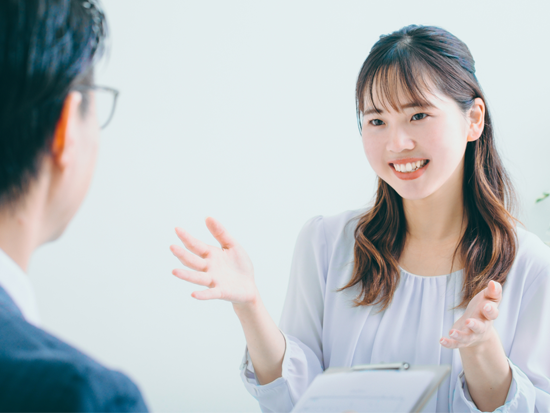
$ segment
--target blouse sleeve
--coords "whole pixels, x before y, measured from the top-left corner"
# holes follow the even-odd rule
[[[247,389],[258,401],[263,412],[290,412],[314,378],[324,370],[322,351],[322,336],[323,316],[327,263],[327,247],[323,225],[323,218],[319,216],[311,219],[304,225],[297,239],[292,262],[289,284],[280,325],[281,330],[285,338],[286,348],[282,368],[282,377],[262,386],[258,383],[247,350],[241,366],[241,377]]]
[[[505,413],[517,413],[550,412],[550,350],[550,278],[550,266],[538,274],[522,296],[522,302],[514,339],[508,360],[512,371],[512,382],[505,404],[494,411]],[[457,380],[453,403],[453,412],[480,412],[470,398],[464,380]]]

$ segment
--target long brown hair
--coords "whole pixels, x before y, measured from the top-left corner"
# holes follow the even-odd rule
[[[454,100],[465,113],[471,108],[476,97],[486,101],[476,76],[473,57],[465,44],[447,31],[437,27],[412,25],[381,38],[372,48],[359,73],[356,90],[356,101],[359,127],[366,103],[377,110],[373,98],[374,92],[381,97],[382,105],[399,110],[398,92],[404,93],[411,102],[423,107],[428,103],[425,93],[433,87]],[[463,183],[464,209],[467,224],[456,250],[465,265],[464,271],[463,300],[458,307],[463,307],[492,280],[504,284],[516,254],[517,239],[514,219],[511,213],[515,204],[514,191],[495,147],[490,113],[486,107],[484,129],[480,138],[467,144],[464,160],[464,179]],[[360,284],[361,292],[355,301],[356,305],[381,305],[382,310],[388,307],[399,282],[399,259],[405,244],[407,229],[402,199],[391,186],[379,178],[374,205],[359,220],[355,230],[354,267],[351,280],[341,290]]]

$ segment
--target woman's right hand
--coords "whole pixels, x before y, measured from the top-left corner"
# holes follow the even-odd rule
[[[208,216],[206,223],[208,229],[220,244],[221,248],[209,245],[193,237],[181,228],[176,228],[176,233],[187,249],[174,245],[170,246],[171,251],[180,261],[183,265],[192,270],[182,269],[175,269],[171,272],[177,277],[194,284],[208,287],[208,289],[191,293],[193,297],[200,300],[220,299],[228,301],[240,307],[257,304],[258,292],[254,280],[254,274],[252,262],[245,251],[231,236],[219,222]]]
[[[220,299],[232,302],[235,311],[242,325],[250,355],[258,383],[267,384],[282,376],[282,363],[285,352],[286,344],[283,336],[260,299],[254,280],[253,266],[246,252],[229,234],[219,222],[210,217],[205,220],[208,229],[220,244],[221,248],[208,245],[196,239],[182,229],[176,227],[176,233],[187,249],[174,245],[170,247],[174,255],[189,269],[175,269],[172,273],[179,278],[195,284],[208,287],[208,289],[191,293],[193,297],[200,300]]]

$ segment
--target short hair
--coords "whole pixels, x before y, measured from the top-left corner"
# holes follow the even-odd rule
[[[102,54],[107,36],[107,21],[96,0],[0,0],[0,207],[18,201],[27,191],[30,184],[37,176],[45,154],[49,151],[64,103],[72,87],[78,84],[91,84],[93,80],[93,65]],[[80,109],[86,106],[86,96]]]

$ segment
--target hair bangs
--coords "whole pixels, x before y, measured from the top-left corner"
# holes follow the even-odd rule
[[[430,68],[417,59],[406,58],[395,60],[379,67],[371,72],[366,74],[363,90],[358,93],[358,109],[362,114],[367,110],[373,110],[380,113],[384,110],[388,111],[391,109],[400,113],[404,105],[412,104],[419,107],[426,107],[432,105],[426,95],[433,94],[435,82],[426,78],[426,74],[431,72]]]

